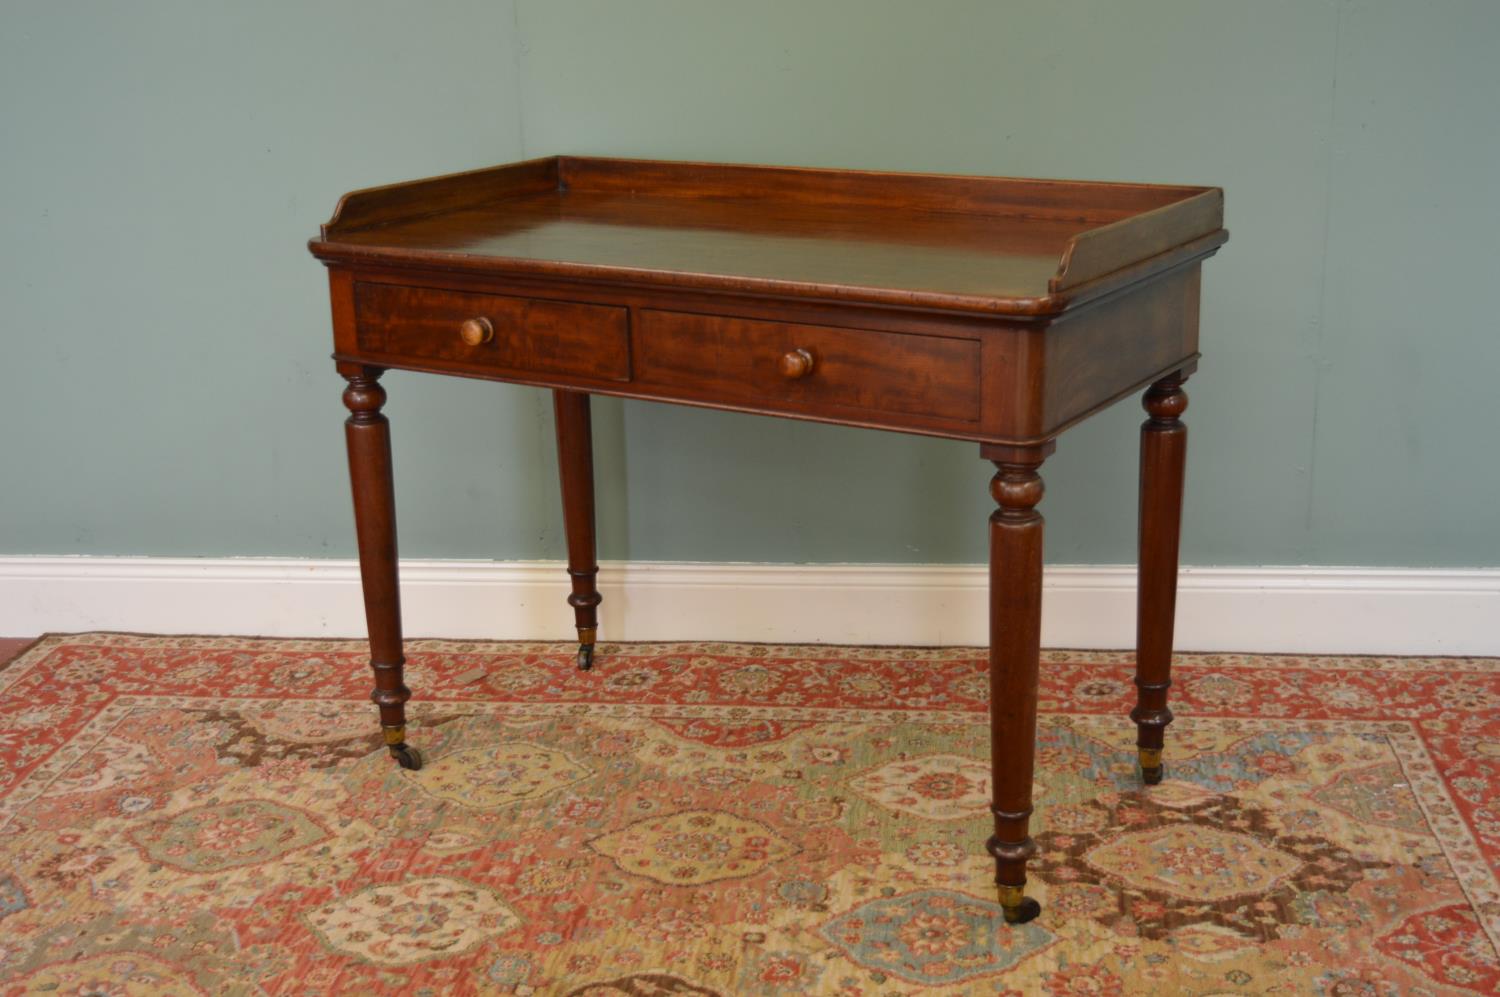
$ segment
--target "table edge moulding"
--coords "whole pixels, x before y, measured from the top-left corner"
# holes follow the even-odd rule
[[[559,156],[351,192],[308,247],[329,269],[336,369],[345,378],[346,436],[377,707],[386,745],[401,767],[420,770],[422,757],[407,741],[392,458],[381,373],[392,368],[532,385],[553,390],[569,575],[582,670],[595,665],[598,604],[590,396],[610,395],[974,441],[996,469],[990,486],[990,652],[993,833],[987,843],[1005,921],[1023,923],[1041,910],[1025,893],[1037,703],[1042,567],[1041,467],[1064,430],[1128,395],[1144,391],[1140,448],[1137,703],[1133,710],[1142,778],[1149,785],[1162,778],[1186,445],[1184,380],[1197,368],[1201,263],[1227,240],[1219,188],[900,173]]]

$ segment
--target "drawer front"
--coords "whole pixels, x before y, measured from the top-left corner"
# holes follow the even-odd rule
[[[394,356],[475,364],[524,373],[564,375],[601,380],[626,381],[631,378],[627,308],[377,283],[362,282],[355,285],[356,338],[361,349]]]
[[[637,316],[635,370],[641,385],[680,388],[726,402],[765,403],[815,414],[825,409],[926,417],[936,421],[974,423],[980,416],[980,344],[978,340],[774,322],[643,309]]]

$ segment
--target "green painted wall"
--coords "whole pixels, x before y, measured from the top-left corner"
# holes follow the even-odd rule
[[[354,550],[342,448],[340,386],[331,366],[326,276],[304,247],[343,192],[353,187],[512,159],[521,153],[514,9],[488,0],[425,5],[388,0],[246,3],[194,0],[127,3],[4,0],[0,7],[0,529],[0,552],[189,555],[346,555]],[[541,454],[536,402],[520,394],[463,382],[444,392],[417,379],[392,379],[406,510],[405,547],[412,554],[520,553],[540,550],[539,531],[550,512],[532,478]],[[461,537],[470,524],[490,529],[470,548]],[[482,514],[494,507],[517,512],[512,522]]]
[[[509,3],[134,6],[9,4],[0,15],[0,336],[0,552],[344,555],[352,550],[322,273],[300,247],[347,187],[559,152],[1222,184],[1233,240],[1206,270],[1203,369],[1190,385],[1193,438],[1184,560],[1198,564],[1500,565],[1499,328],[1485,301],[1499,275],[1500,7],[1489,0],[1411,5],[1392,0],[938,3],[517,0]],[[646,559],[965,562],[983,559],[987,472],[969,445],[602,399],[596,406],[602,556]],[[541,391],[389,374],[406,555],[525,558],[561,556],[547,398]],[[1066,436],[1048,467],[1049,560],[1076,564],[1132,559],[1136,406],[1125,403]]]

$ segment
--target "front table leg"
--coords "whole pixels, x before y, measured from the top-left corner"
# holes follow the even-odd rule
[[[1040,647],[1043,518],[1035,508],[1045,490],[1038,469],[1054,446],[1050,443],[1032,447],[985,447],[983,453],[998,467],[989,489],[999,507],[990,517],[990,678],[993,834],[986,849],[996,859],[998,896],[1007,923],[1029,922],[1041,912],[1039,902],[1024,895],[1026,862],[1037,850],[1028,834],[1034,766]]]
[[[596,585],[597,574],[590,396],[583,392],[555,389],[554,401],[558,459],[570,577],[572,591],[567,601],[574,609],[579,642],[577,662],[579,670],[591,670],[597,634],[597,608],[602,600]]]
[[[1137,745],[1143,781],[1149,785],[1159,784],[1163,777],[1162,756],[1165,728],[1174,717],[1167,705],[1172,651],[1187,430],[1179,418],[1189,404],[1181,385],[1186,378],[1178,372],[1156,382],[1147,390],[1142,403],[1150,417],[1141,426],[1139,524],[1137,654],[1136,668],[1137,704],[1130,714],[1138,729]]]
[[[355,366],[341,372],[349,382],[342,399],[350,414],[345,423],[362,583],[375,684],[371,699],[378,707],[385,744],[403,769],[420,769],[421,755],[405,743],[405,704],[411,694],[403,682],[404,661],[400,614],[395,510],[389,423],[381,411],[387,394],[378,381],[382,368]]]

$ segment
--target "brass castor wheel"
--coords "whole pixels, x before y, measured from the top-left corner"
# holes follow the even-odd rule
[[[397,762],[401,768],[414,771],[422,769],[422,758],[418,750],[404,744],[390,747],[390,754]]]
[[[1161,757],[1161,749],[1139,749],[1140,768],[1143,781],[1146,785],[1155,785],[1160,784],[1163,778],[1163,767]]]
[[[577,666],[580,671],[590,671],[593,665],[594,645],[590,643],[580,645],[577,655]]]
[[[997,889],[998,901],[1002,909],[1004,919],[1007,924],[1021,924],[1029,922],[1039,916],[1041,909],[1039,902],[1029,897],[1024,896],[1023,887],[999,885]]]
[[[1038,917],[1041,911],[1041,906],[1037,900],[1027,897],[1022,899],[1021,903],[1015,907],[1002,907],[1004,919],[1007,924],[1023,924],[1029,922]]]

